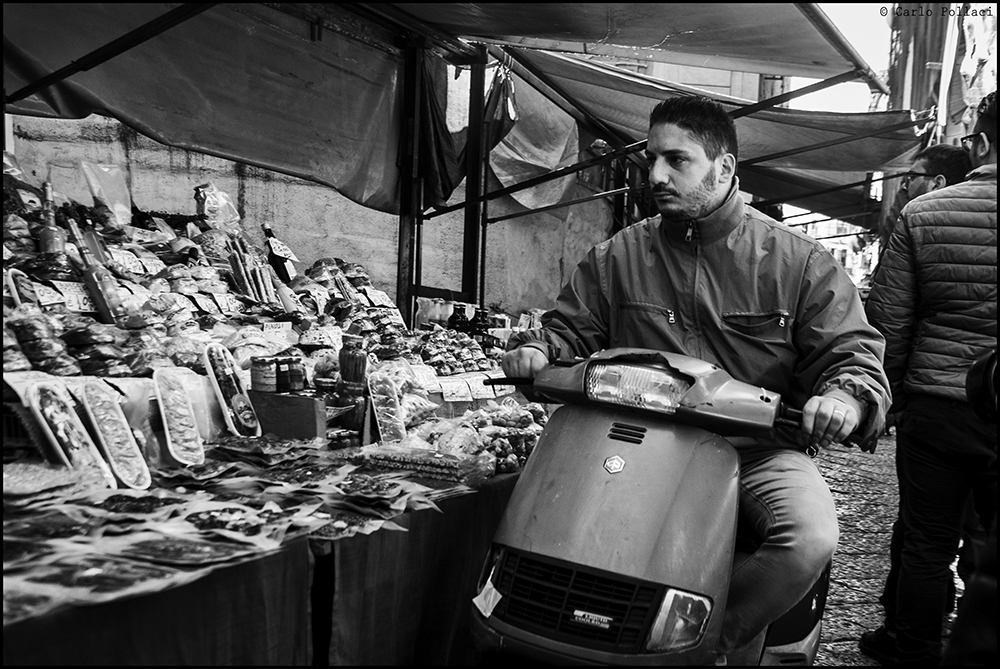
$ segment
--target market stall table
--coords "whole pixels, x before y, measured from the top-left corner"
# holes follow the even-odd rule
[[[308,541],[302,536],[278,550],[231,565],[222,565],[196,581],[154,593],[92,605],[64,606],[43,615],[5,626],[3,636],[4,665],[294,665],[304,665],[309,663],[309,593],[311,569]]]
[[[446,499],[438,503],[442,513],[431,510],[410,511],[393,520],[409,531],[405,532],[382,530],[366,536],[360,535],[314,546],[322,555],[316,556],[313,598],[314,664],[350,665],[468,664],[475,659],[469,630],[473,592],[486,554],[518,475],[503,474],[486,481],[476,492]]]

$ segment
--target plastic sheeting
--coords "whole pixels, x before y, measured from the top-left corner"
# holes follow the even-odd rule
[[[396,49],[372,39],[357,39],[326,30],[321,40],[310,40],[309,22],[261,4],[226,4],[217,6],[106,62],[5,108],[10,113],[63,118],[83,118],[93,113],[116,118],[140,133],[168,145],[238,161],[329,185],[359,204],[390,213],[398,212],[398,150],[401,121],[401,57]],[[4,3],[4,88],[8,95],[176,7],[176,3],[124,4],[78,4]]]

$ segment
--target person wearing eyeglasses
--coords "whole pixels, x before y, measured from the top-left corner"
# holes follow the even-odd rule
[[[897,430],[897,464],[902,522],[900,563],[895,598],[884,600],[887,617],[882,627],[862,635],[859,645],[863,652],[885,664],[940,664],[942,652],[941,622],[945,611],[951,564],[958,550],[967,498],[974,493],[981,522],[988,528],[996,515],[996,426],[980,419],[968,402],[964,381],[973,362],[997,346],[997,238],[996,103],[994,92],[980,102],[973,133],[961,139],[973,168],[963,182],[927,192],[907,203],[893,232],[865,307],[869,321],[887,338],[884,367],[891,384],[894,410],[902,411]]]

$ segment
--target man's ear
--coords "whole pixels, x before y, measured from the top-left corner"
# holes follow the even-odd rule
[[[932,177],[932,184],[931,191],[939,189],[944,187],[948,185],[946,179],[943,175],[939,174]]]
[[[736,171],[736,159],[731,153],[723,153],[721,157],[721,168],[718,177],[719,183],[724,183],[732,180]]]

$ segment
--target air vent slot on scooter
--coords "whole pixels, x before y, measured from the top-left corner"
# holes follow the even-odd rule
[[[640,445],[643,441],[648,428],[644,427],[620,423],[613,423],[607,438]]]

